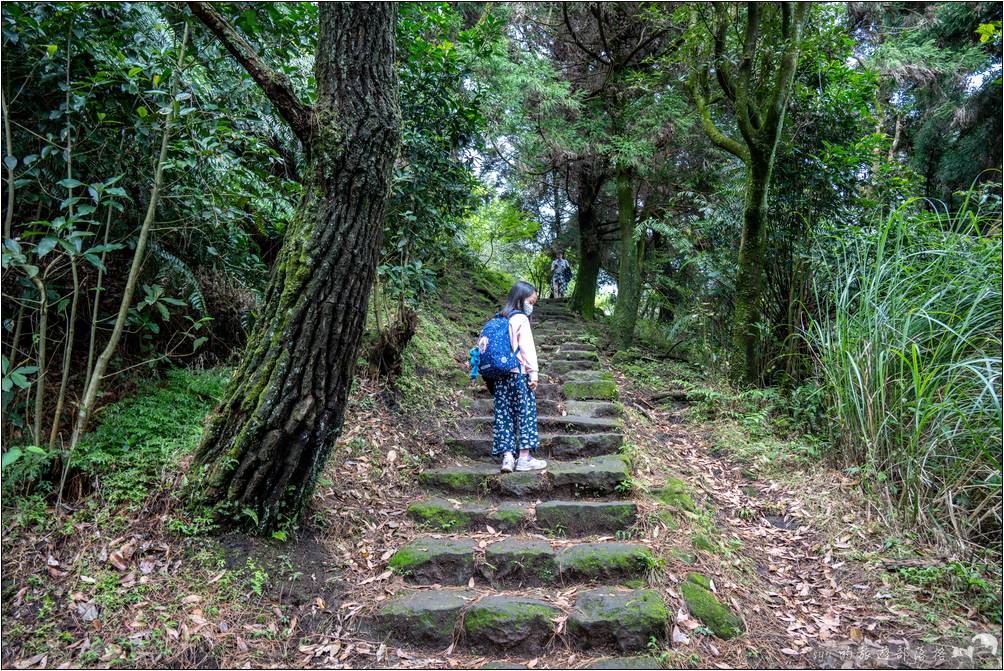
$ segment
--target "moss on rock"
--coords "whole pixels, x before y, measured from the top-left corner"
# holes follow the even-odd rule
[[[486,522],[487,511],[484,507],[472,504],[464,504],[457,506],[443,499],[434,498],[412,503],[408,506],[407,515],[420,524],[435,529],[446,531],[475,528],[482,525]]]
[[[745,630],[741,619],[727,607],[720,602],[711,591],[689,578],[681,584],[681,591],[690,612],[716,635],[720,638],[728,640],[741,634]]]
[[[651,639],[660,640],[665,638],[670,615],[659,593],[653,590],[641,590],[623,591],[610,588],[600,588],[583,592],[578,595],[575,606],[568,619],[569,633],[576,642],[585,648],[617,646],[623,651],[644,650]]]
[[[616,400],[619,396],[617,385],[613,380],[593,379],[595,380],[569,381],[564,383],[563,388],[564,394],[567,399],[576,400]]]
[[[637,544],[596,542],[569,546],[561,550],[558,554],[559,569],[563,577],[586,580],[593,579],[621,579],[643,576],[649,568],[656,566],[658,562],[647,546]]]
[[[448,585],[465,585],[474,573],[474,552],[475,544],[473,540],[460,540],[425,538],[420,538],[407,545],[400,548],[391,558],[388,564],[390,569],[410,582],[437,583]]]
[[[677,509],[685,511],[692,512],[696,510],[696,505],[689,492],[689,488],[686,482],[680,478],[676,477],[670,477],[664,486],[651,490],[651,495],[658,500]]]
[[[553,635],[555,618],[560,614],[559,610],[540,600],[494,595],[483,598],[469,607],[464,616],[464,627],[468,641],[476,648],[504,648],[508,650],[519,649],[527,651],[538,651]]]

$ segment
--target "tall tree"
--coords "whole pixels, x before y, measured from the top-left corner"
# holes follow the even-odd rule
[[[768,3],[750,2],[745,5],[718,2],[710,9],[694,4],[690,11],[690,52],[692,64],[688,87],[705,133],[717,146],[742,160],[746,169],[745,198],[736,283],[732,363],[733,378],[748,384],[756,382],[758,371],[758,334],[756,326],[762,290],[765,251],[767,240],[767,200],[777,147],[800,54],[803,28],[810,3]],[[711,71],[740,136],[740,140],[717,125],[712,114]],[[742,33],[735,26],[743,26]]]
[[[270,68],[249,44],[209,3],[193,2],[188,5],[263,89],[305,147],[308,163],[306,196],[286,235],[270,279],[264,307],[241,362],[234,373],[224,399],[211,418],[196,457],[198,495],[222,517],[245,516],[245,521],[263,532],[298,518],[341,427],[379,252],[393,168],[400,146],[400,115],[395,57],[396,7],[390,3],[321,3],[315,63],[316,103],[308,107],[297,97],[286,77]]]

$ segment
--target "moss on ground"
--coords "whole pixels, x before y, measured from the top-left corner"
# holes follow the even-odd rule
[[[681,583],[681,591],[690,612],[717,636],[727,640],[740,635],[744,630],[744,626],[740,618],[716,598],[714,594],[699,583],[689,579]],[[697,574],[690,574],[701,578],[705,578]]]

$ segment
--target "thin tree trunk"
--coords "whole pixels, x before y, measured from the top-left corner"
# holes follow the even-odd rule
[[[268,531],[294,521],[301,515],[333,444],[339,436],[379,254],[393,165],[399,149],[400,127],[394,36],[397,7],[389,3],[322,3],[319,8],[319,30],[315,63],[317,87],[316,123],[310,147],[312,181],[308,199],[288,229],[269,284],[264,310],[222,402],[213,414],[197,454],[193,493],[216,511],[218,518]]]
[[[618,292],[614,316],[614,341],[620,348],[629,348],[633,342],[635,326],[637,321],[640,301],[640,242],[634,239],[635,223],[635,196],[630,172],[626,169],[619,169],[617,173],[617,195],[620,236],[618,279]]]
[[[77,259],[74,255],[70,257],[73,288],[73,295],[71,301],[71,306],[66,334],[66,342],[64,347],[61,380],[50,431],[48,447],[50,453],[54,450],[57,436],[61,427],[62,412],[65,399],[74,344],[75,330],[80,286]]]
[[[116,350],[121,337],[138,280],[163,183],[164,170],[177,106],[175,102],[165,119],[161,145],[156,166],[147,210],[139,232],[125,288],[120,302],[118,314],[109,339],[97,360],[79,406],[75,423],[67,453],[72,454],[86,429],[107,367]],[[179,51],[175,79],[172,89],[172,96],[177,93],[178,81],[180,80],[189,28],[186,24]]]
[[[591,170],[584,168],[579,177],[576,197],[577,217],[577,224],[579,231],[579,263],[574,290],[570,300],[571,309],[587,319],[593,319],[595,315],[595,304],[597,284],[601,261],[602,252],[595,207],[599,190],[602,185],[602,178],[594,175]]]
[[[4,215],[3,234],[5,239],[12,237],[12,225],[15,191],[13,166],[9,165],[5,162],[5,166],[7,170],[7,196],[6,211]],[[4,156],[13,156],[14,151],[12,141],[12,135],[10,127],[10,122],[5,98],[0,91],[0,103],[2,103],[2,107],[4,127],[4,137],[6,149]]]
[[[767,236],[766,222],[767,195],[772,161],[754,157],[748,166],[743,225],[737,268],[733,336],[733,350],[732,375],[735,381],[751,385],[758,381],[760,369],[757,353],[759,339],[756,324],[759,317]]]
[[[33,445],[41,446],[42,432],[42,415],[45,386],[46,352],[48,310],[47,291],[46,286],[37,275],[31,279],[40,296],[39,303],[40,317],[38,335],[39,339],[37,361],[38,371],[36,377],[36,385],[33,424]]]
[[[93,371],[93,364],[96,345],[96,337],[97,325],[99,320],[100,300],[103,289],[104,272],[112,215],[112,208],[109,204],[104,225],[103,250],[100,258],[102,263],[99,265],[91,317],[87,361],[85,372],[84,389],[88,387]]]

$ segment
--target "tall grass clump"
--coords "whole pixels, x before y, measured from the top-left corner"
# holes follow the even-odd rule
[[[838,254],[816,286],[816,297],[822,313],[805,331],[829,411],[830,443],[838,459],[859,473],[867,488],[881,496],[908,522],[947,538],[1000,548],[1002,509],[1001,460],[1002,257],[999,200],[981,211],[970,200],[956,213],[918,208],[919,202],[905,204],[876,228],[850,237],[844,230]]]

